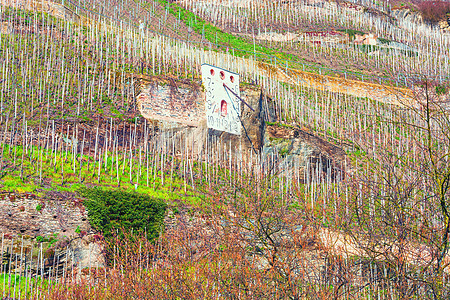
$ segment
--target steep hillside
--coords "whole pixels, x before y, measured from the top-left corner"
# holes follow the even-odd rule
[[[439,2],[329,1],[236,1],[92,0],[30,1],[0,0],[0,296],[5,299],[422,299],[448,299],[450,288],[450,212],[449,66],[450,35],[441,20],[447,4]],[[224,97],[233,103],[233,134],[209,125],[208,114],[222,121],[231,114]],[[218,81],[214,95],[202,78]],[[435,21],[428,13],[443,8]],[[206,108],[213,97],[220,105]],[[206,77],[200,69],[208,63]],[[236,83],[234,91],[224,83]]]

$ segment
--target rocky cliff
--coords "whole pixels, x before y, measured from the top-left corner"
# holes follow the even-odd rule
[[[207,143],[219,141],[236,153],[241,153],[245,156],[259,156],[262,162],[271,165],[271,169],[281,173],[285,172],[298,174],[303,177],[306,167],[312,165],[319,165],[324,172],[329,172],[341,167],[346,153],[341,149],[305,131],[293,126],[278,124],[274,102],[270,99],[258,85],[241,84],[241,97],[247,104],[241,103],[241,114],[242,134],[239,136],[207,128],[206,123],[205,108],[205,94],[200,82],[192,82],[170,78],[149,77],[140,81],[140,92],[137,98],[137,105],[143,116],[151,122],[155,122],[164,131],[169,131],[173,139],[188,139],[196,156]],[[175,152],[184,150],[175,148]]]
[[[264,95],[261,88],[255,85],[243,85],[240,90],[241,97],[248,105],[241,102],[241,114],[242,134],[239,136],[207,128],[205,110],[205,92],[200,82],[184,80],[180,80],[173,78],[163,78],[155,76],[140,79],[138,86],[140,91],[137,97],[137,106],[142,115],[148,120],[155,123],[162,131],[171,131],[173,137],[179,138],[181,132],[187,140],[192,140],[194,150],[201,148],[211,139],[218,139],[222,142],[231,145],[232,149],[241,149],[245,152],[250,151],[259,152],[263,145],[264,125],[262,104]]]

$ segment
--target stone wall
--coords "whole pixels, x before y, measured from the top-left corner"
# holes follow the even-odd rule
[[[414,95],[411,89],[395,87],[385,85],[348,79],[341,77],[316,74],[299,70],[289,69],[287,73],[281,68],[271,68],[270,65],[260,62],[258,67],[265,70],[268,77],[274,77],[283,82],[312,89],[340,93],[362,98],[367,98],[388,104],[401,105],[414,102]]]
[[[32,194],[0,193],[0,243],[4,246],[0,255],[0,262],[2,255],[5,262],[11,253],[16,254],[24,253],[31,268],[34,273],[42,266],[37,265],[38,256],[44,256],[44,273],[49,271],[56,258],[60,263],[58,268],[62,268],[67,262],[69,269],[76,269],[75,274],[79,277],[79,272],[85,267],[103,267],[105,263],[102,244],[97,242],[88,221],[86,213],[81,201],[68,194],[63,194],[52,192],[46,197],[38,197]],[[11,268],[13,269],[20,266],[20,262],[16,261]],[[30,253],[32,252],[33,260],[31,260]]]
[[[32,194],[23,194],[23,195],[7,193],[3,193],[0,197],[0,233],[16,236],[21,235],[33,237],[51,235],[55,233],[61,236],[75,236],[77,228],[88,233],[91,231],[85,210],[81,203],[73,202],[61,197],[44,198],[38,197]]]

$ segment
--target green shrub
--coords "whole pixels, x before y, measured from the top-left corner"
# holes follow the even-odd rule
[[[436,94],[439,96],[443,95],[447,93],[447,89],[445,85],[437,85],[435,88]]]
[[[357,30],[349,29],[338,29],[337,31],[343,32],[348,34],[350,39],[352,40],[354,39],[356,34],[361,35],[367,34],[365,32]]]
[[[101,231],[106,239],[114,236],[116,231],[121,230],[144,233],[146,231],[148,239],[151,241],[158,237],[162,226],[167,205],[161,200],[153,198],[147,195],[126,192],[118,190],[103,190],[99,188],[82,188],[77,192],[85,199],[83,203],[88,211],[88,215],[91,226],[96,230]]]
[[[390,44],[391,40],[390,40],[383,38],[378,38],[378,41],[382,44]]]

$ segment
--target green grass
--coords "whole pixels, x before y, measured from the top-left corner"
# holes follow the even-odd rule
[[[18,299],[19,290],[22,298],[23,298],[25,294],[29,297],[31,296],[30,287],[32,284],[33,290],[38,286],[45,289],[48,285],[48,280],[44,280],[33,278],[27,278],[24,276],[16,275],[12,271],[11,278],[9,274],[0,274],[0,296],[3,296],[3,293],[5,293],[5,296],[11,295],[11,299]],[[14,294],[14,286],[16,286],[15,292],[17,297],[13,298]]]
[[[391,41],[391,40],[383,38],[378,38],[378,42],[379,41],[381,42],[379,43],[386,44],[388,45]]]
[[[121,155],[119,155],[119,174],[117,174],[116,161],[113,163],[110,152],[105,168],[103,155],[103,165],[100,171],[100,177],[98,171],[98,164],[92,162],[93,158],[83,154],[83,165],[79,164],[80,154],[75,158],[75,169],[74,160],[70,153],[66,157],[64,152],[58,152],[51,157],[51,151],[40,149],[34,146],[23,153],[22,146],[11,147],[4,145],[3,152],[4,156],[3,169],[0,173],[0,188],[5,191],[22,193],[29,192],[40,195],[48,191],[75,192],[85,185],[101,186],[107,189],[118,189],[123,191],[136,192],[148,195],[155,198],[164,199],[170,203],[177,200],[193,205],[197,205],[201,203],[203,197],[193,190],[189,183],[185,185],[185,181],[174,171],[171,177],[170,171],[163,174],[159,171],[149,170],[148,187],[146,165],[142,163],[140,171],[137,159],[132,160],[131,177],[130,182],[130,161],[128,156],[125,160],[125,166]],[[14,153],[16,153],[16,161],[14,165]],[[25,158],[22,160],[22,153]],[[174,159],[173,163],[178,162]]]
[[[343,32],[348,34],[350,39],[351,39],[351,40],[355,38],[355,35],[362,35],[366,34],[365,32],[357,30],[349,29],[338,29],[337,31]]]
[[[174,2],[169,2],[166,0],[157,0],[163,7],[167,7],[169,12],[178,19],[179,18],[188,26],[192,28],[196,33],[201,35],[211,43],[221,45],[219,49],[212,49],[213,51],[224,52],[226,49],[235,56],[242,57],[255,57],[255,59],[274,65],[291,68],[292,69],[302,70],[323,75],[336,76],[336,70],[327,69],[327,66],[323,66],[319,63],[313,63],[305,59],[292,54],[283,52],[283,50],[277,47],[271,48],[264,46],[223,31],[209,22],[204,20],[190,11],[185,9]],[[351,29],[341,29],[337,31],[346,32],[352,40],[356,34],[362,35],[367,34],[362,31]],[[358,77],[368,75],[358,71],[352,71],[344,70],[350,75],[352,74]],[[360,49],[364,52],[369,52],[373,50],[362,47]]]
[[[193,13],[181,7],[175,3],[169,3],[165,0],[156,0],[165,7],[169,7],[169,12],[176,17],[180,17],[182,21],[196,32],[212,43],[222,45],[224,48],[219,50],[225,50],[225,46],[229,48],[234,48],[233,53],[235,56],[244,57],[249,57],[254,56],[258,59],[275,64],[275,61],[272,60],[270,56],[275,57],[280,65],[285,65],[287,60],[289,60],[289,67],[293,67],[300,68],[302,62],[306,62],[307,61],[295,55],[283,52],[278,49],[270,48],[257,44],[248,41],[243,38],[234,35],[223,31],[217,27],[199,17]],[[319,69],[314,66],[308,66],[314,68]]]
[[[267,120],[266,125],[273,126],[283,127],[293,129],[296,127],[292,125],[279,122],[268,122]]]

